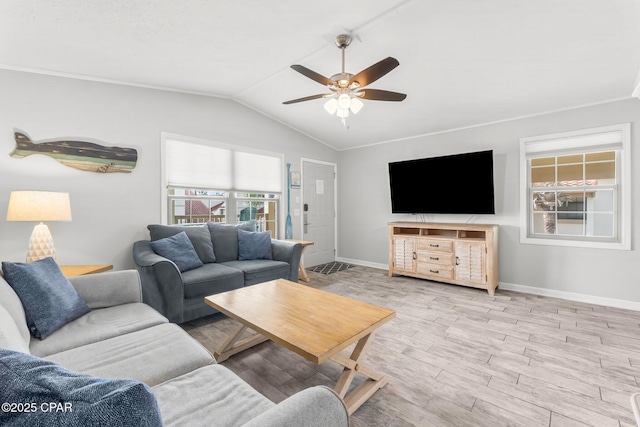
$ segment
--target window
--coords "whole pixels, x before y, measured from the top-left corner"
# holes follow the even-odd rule
[[[168,224],[182,224],[184,225],[206,223],[210,221],[217,222],[226,223],[226,207],[228,203],[228,193],[220,191],[210,190],[187,189],[178,187],[169,187],[167,192],[168,194]]]
[[[630,249],[630,171],[629,164],[630,124],[624,124],[559,134],[522,139],[520,147],[521,168],[521,209],[522,215],[521,242],[525,243],[622,249]]]
[[[169,224],[196,224],[209,222],[238,223],[255,220],[259,231],[270,231],[274,238],[278,237],[279,202],[281,197],[283,175],[281,155],[271,153],[252,151],[243,147],[237,147],[171,135],[163,134],[162,172],[163,190],[163,222]]]
[[[176,187],[168,187],[168,211],[167,224],[193,225],[210,222],[229,223],[241,223],[256,220],[256,231],[269,231],[274,239],[278,236],[278,207],[280,195],[271,193],[249,193],[227,192],[212,190],[187,189]],[[227,208],[232,205],[236,208]],[[235,211],[235,215],[230,214]]]
[[[258,231],[270,231],[273,238],[277,237],[277,208],[279,199],[279,195],[275,194],[271,194],[239,193],[235,193],[236,215],[239,223],[251,220],[256,220]]]

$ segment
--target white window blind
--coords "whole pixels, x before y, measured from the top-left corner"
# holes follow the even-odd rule
[[[282,160],[279,156],[252,153],[236,149],[218,147],[170,139],[166,139],[166,171],[167,185],[171,187],[198,188],[212,188],[228,191],[241,191],[278,193],[282,191]]]
[[[282,167],[280,158],[251,153],[236,151],[233,156],[234,169],[233,167],[234,186],[236,190],[247,191],[256,191],[256,190],[273,193],[279,193],[282,189]]]

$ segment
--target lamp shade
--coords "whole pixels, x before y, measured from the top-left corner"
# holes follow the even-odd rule
[[[42,191],[12,191],[10,197],[8,207],[6,221],[72,221],[69,193]]]
[[[330,98],[324,105],[325,110],[331,115],[335,114],[338,108],[338,101],[334,98]]]
[[[362,101],[361,101],[357,98],[352,98],[351,100],[350,109],[352,113],[356,114],[360,111],[363,106],[364,105]]]
[[[346,94],[341,94],[338,98],[338,107],[342,109],[347,109],[350,107],[351,103],[351,98],[348,94],[344,93]]]

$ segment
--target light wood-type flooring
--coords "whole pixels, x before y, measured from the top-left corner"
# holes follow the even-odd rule
[[[479,426],[626,427],[635,426],[629,400],[631,394],[640,390],[640,312],[500,290],[492,298],[486,291],[404,277],[389,278],[386,271],[357,265],[352,269],[328,275],[310,273],[310,286],[396,310],[398,316],[377,331],[365,358],[371,367],[387,374],[390,382],[351,416],[351,426]],[[222,363],[275,403],[300,390],[315,385],[334,386],[342,368],[331,361],[316,365],[269,341],[234,356]],[[181,325],[213,353],[237,325],[221,313]]]

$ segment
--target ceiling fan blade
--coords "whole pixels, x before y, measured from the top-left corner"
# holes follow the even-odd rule
[[[399,63],[394,57],[388,57],[386,58],[360,72],[350,79],[349,84],[353,82],[358,82],[360,87],[366,86],[372,83],[391,71],[399,65]]]
[[[356,95],[360,98],[369,100],[390,101],[401,101],[405,99],[407,95],[402,93],[395,92],[382,90],[372,89],[366,89],[366,88],[357,92]]]
[[[330,93],[328,94],[319,94],[305,97],[287,101],[286,101],[282,103],[286,105],[290,104],[302,102],[316,99],[328,97],[334,95]]]
[[[328,86],[333,86],[335,83],[328,78],[319,74],[301,65],[291,65],[291,68],[298,72],[315,81],[321,84]]]

